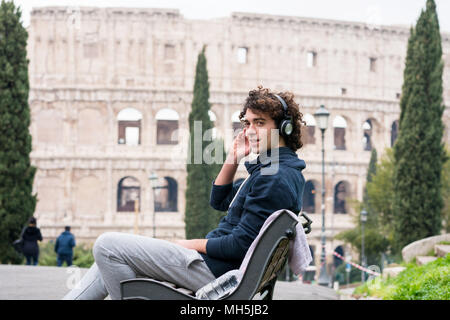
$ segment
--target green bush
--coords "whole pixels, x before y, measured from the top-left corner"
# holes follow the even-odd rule
[[[438,258],[437,260],[421,266],[411,263],[406,265],[406,269],[395,277],[386,279],[377,278],[355,289],[354,294],[365,294],[371,296],[375,296],[387,300],[450,300],[450,292],[448,289],[450,286],[450,253],[443,258]]]
[[[82,268],[89,268],[94,262],[94,258],[92,252],[92,247],[87,244],[80,244],[74,247],[73,265]],[[44,266],[57,266],[57,255],[54,250],[54,244],[53,240],[48,242],[39,244],[40,249],[39,260],[39,265]],[[66,266],[65,262],[62,266]]]

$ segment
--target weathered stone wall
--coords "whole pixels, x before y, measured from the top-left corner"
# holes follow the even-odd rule
[[[329,127],[325,135],[327,252],[342,243],[331,239],[334,234],[352,226],[351,214],[333,214],[334,189],[338,182],[346,181],[349,187],[348,197],[361,200],[371,151],[363,151],[364,122],[371,118],[373,145],[381,157],[385,148],[391,146],[391,125],[399,116],[399,102],[409,28],[379,27],[350,22],[244,13],[235,13],[230,17],[207,20],[191,20],[183,18],[176,9],[89,8],[43,7],[32,10],[28,43],[33,146],[32,161],[38,168],[34,188],[39,198],[36,213],[46,239],[56,237],[65,225],[70,224],[79,239],[93,240],[101,233],[110,229],[133,233],[136,215],[132,212],[117,212],[118,182],[129,175],[138,180],[141,188],[139,224],[139,232],[150,236],[153,231],[153,194],[148,176],[154,171],[161,177],[167,176],[175,179],[178,185],[178,211],[156,213],[157,236],[164,238],[184,237],[184,221],[188,119],[191,102],[197,55],[205,44],[210,81],[211,103],[218,135],[224,137],[229,147],[232,114],[239,111],[248,91],[260,84],[281,91],[288,90],[294,93],[303,113],[312,115],[323,103],[331,113]],[[309,213],[314,222],[310,240],[320,253],[320,215],[321,151],[320,129],[315,128],[315,144],[309,144],[297,152],[306,162],[305,178],[316,182],[316,213]],[[140,146],[118,144],[118,113],[126,108],[133,108],[141,112]],[[175,110],[179,117],[179,143],[174,145],[157,145],[156,113],[165,108]],[[444,62],[444,95],[447,106],[450,98],[450,34],[443,34]],[[346,150],[335,150],[332,123],[338,114],[346,120]],[[238,61],[238,48],[246,48],[245,64]],[[450,115],[447,107],[444,117],[445,124],[450,123]],[[245,177],[246,173],[241,166],[237,177]],[[447,127],[444,139],[450,143],[450,133]],[[314,53],[314,62],[309,64],[310,53]]]

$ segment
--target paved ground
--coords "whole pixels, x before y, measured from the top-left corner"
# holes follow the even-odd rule
[[[87,269],[60,267],[30,266],[14,265],[0,265],[0,300],[60,300],[69,290],[69,288],[75,284],[77,280],[83,276]],[[337,300],[341,298],[334,290],[315,285],[310,285],[304,284],[298,281],[294,282],[288,282],[278,281],[275,287],[274,296],[274,300]]]

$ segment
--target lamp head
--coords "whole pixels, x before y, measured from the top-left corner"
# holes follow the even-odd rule
[[[330,114],[323,104],[321,105],[314,115],[315,118],[318,125],[321,130],[326,130],[328,126],[328,119]]]

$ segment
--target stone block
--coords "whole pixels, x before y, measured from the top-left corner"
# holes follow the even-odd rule
[[[450,245],[435,245],[435,253],[437,257],[442,257],[446,256],[446,254],[450,253]]]
[[[404,270],[405,270],[405,267],[387,267],[389,268],[384,268],[382,273],[382,277],[386,278],[389,277],[394,277],[398,275],[398,274]]]
[[[437,257],[429,256],[418,256],[417,255],[416,260],[417,265],[423,265],[433,261],[437,259]]]

